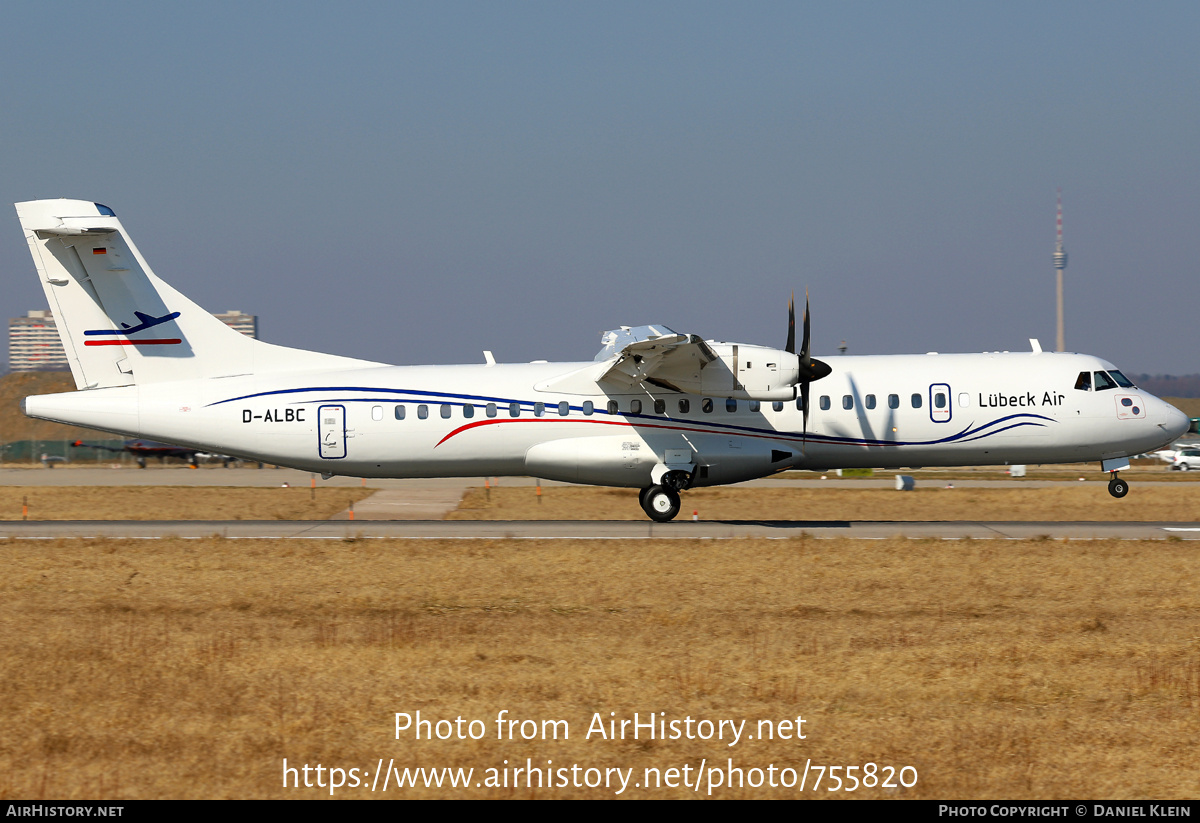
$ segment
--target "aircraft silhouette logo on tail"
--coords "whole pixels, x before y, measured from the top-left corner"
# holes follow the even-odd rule
[[[162,338],[128,339],[128,336],[171,321],[179,317],[181,313],[177,311],[158,317],[154,317],[145,313],[134,310],[135,317],[141,322],[134,327],[126,323],[121,323],[122,329],[118,330],[85,330],[84,334],[88,336],[112,336],[126,339],[102,340],[91,340],[85,341],[85,346],[116,345],[174,345],[179,344],[183,341],[178,338]]]

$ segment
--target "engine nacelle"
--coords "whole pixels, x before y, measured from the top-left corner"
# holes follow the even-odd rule
[[[707,344],[718,359],[705,363],[690,380],[673,381],[678,388],[689,393],[760,401],[791,400],[798,396],[799,360],[797,355],[783,350],[754,345],[716,342]]]

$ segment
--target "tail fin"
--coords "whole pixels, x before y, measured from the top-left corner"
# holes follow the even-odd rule
[[[87,201],[59,199],[23,202],[15,205],[78,389],[86,389],[244,374],[375,365],[368,362],[270,345],[247,337],[230,328],[155,276],[110,208]]]

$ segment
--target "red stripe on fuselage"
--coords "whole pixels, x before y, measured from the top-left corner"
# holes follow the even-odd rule
[[[552,419],[538,418],[513,418],[511,419],[499,419],[478,421],[464,425],[450,432],[436,444],[435,448],[460,433],[478,427],[506,423],[562,422],[578,422],[605,425],[632,427],[629,422],[590,420],[583,420],[567,418],[561,421]]]
[[[745,437],[759,439],[794,441],[802,440],[803,438],[783,433],[769,434],[755,434],[743,432],[734,432],[679,425],[668,425],[646,422],[631,423],[626,421],[591,420],[575,418],[514,418],[477,421],[460,427],[449,433],[436,444],[435,448],[460,433],[478,427],[490,425],[514,423],[581,423],[636,428],[650,428],[729,436]]]

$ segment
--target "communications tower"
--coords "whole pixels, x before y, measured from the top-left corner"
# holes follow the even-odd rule
[[[1064,249],[1063,240],[1063,231],[1061,187],[1057,191],[1057,210],[1055,250],[1053,254],[1053,263],[1057,276],[1057,327],[1056,350],[1060,352],[1065,351],[1064,330],[1064,273],[1067,263],[1067,254]]]

